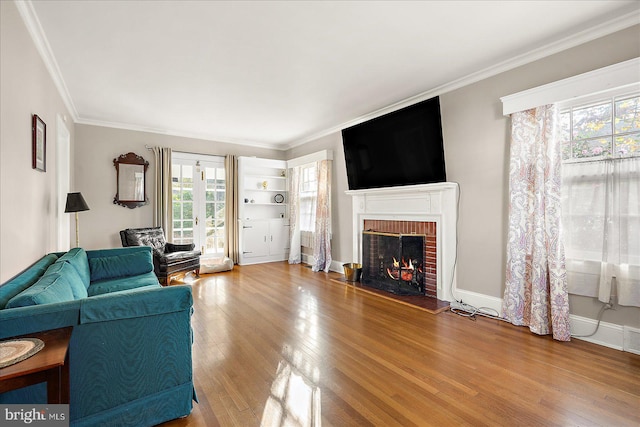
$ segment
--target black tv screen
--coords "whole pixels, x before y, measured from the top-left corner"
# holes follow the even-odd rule
[[[342,134],[349,188],[351,190],[433,183],[446,181],[443,143],[439,97],[435,97],[342,130]]]

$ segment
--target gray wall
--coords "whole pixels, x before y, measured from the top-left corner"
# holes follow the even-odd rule
[[[283,159],[284,151],[264,149],[241,145],[221,143],[166,135],[88,125],[76,125],[75,129],[76,141],[74,155],[75,191],[81,191],[91,210],[80,213],[80,245],[87,249],[114,247],[121,247],[118,231],[127,228],[152,226],[153,178],[155,171],[153,152],[146,149],[144,145],[170,147],[175,151],[190,152],[223,156],[227,154]],[[116,193],[116,173],[112,159],[132,151],[149,161],[146,188],[150,201],[148,205],[132,209],[113,204],[113,199]]]
[[[639,26],[636,26],[447,93],[440,94],[447,175],[448,181],[459,183],[461,189],[457,273],[457,288],[497,298],[503,297],[506,260],[505,254],[508,210],[508,175],[510,127],[509,119],[503,116],[500,97],[640,56]],[[352,232],[350,198],[343,193],[347,190],[345,163],[340,133],[335,133],[287,151],[287,159],[327,148],[334,149],[334,210],[333,214],[334,236],[332,243],[334,259],[351,262]],[[615,311],[606,311],[603,321],[640,327],[640,308],[620,307]],[[595,299],[571,296],[571,313],[595,319],[600,306]]]
[[[47,253],[56,250],[57,243],[56,202],[56,115],[70,116],[13,2],[0,1],[0,217],[0,283],[6,281]],[[47,126],[46,173],[32,169],[31,114],[39,115]],[[73,123],[68,119],[67,126],[73,143]]]

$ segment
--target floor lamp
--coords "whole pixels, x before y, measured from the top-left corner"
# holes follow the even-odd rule
[[[85,201],[80,192],[76,192],[74,193],[68,193],[66,202],[65,213],[75,213],[76,233],[76,247],[79,247],[79,223],[78,212],[83,211],[89,210],[89,208]]]

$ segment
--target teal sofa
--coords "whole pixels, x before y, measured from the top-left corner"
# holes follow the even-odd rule
[[[195,399],[192,370],[192,341],[191,318],[193,301],[190,286],[161,287],[154,273],[151,247],[134,247],[86,251],[79,247],[64,253],[48,254],[17,276],[0,286],[0,339],[69,326],[73,327],[69,350],[70,384],[70,425],[75,426],[150,426],[188,415]],[[0,394],[0,404],[29,404],[46,403],[46,384],[35,385]]]

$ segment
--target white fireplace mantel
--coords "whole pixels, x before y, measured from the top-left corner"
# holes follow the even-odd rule
[[[436,223],[437,253],[437,298],[444,301],[452,301],[451,291],[456,288],[455,277],[455,269],[457,245],[457,217],[459,189],[457,183],[441,183],[346,191],[347,195],[352,196],[353,208],[353,259],[362,262],[362,233],[365,220],[427,221]]]

